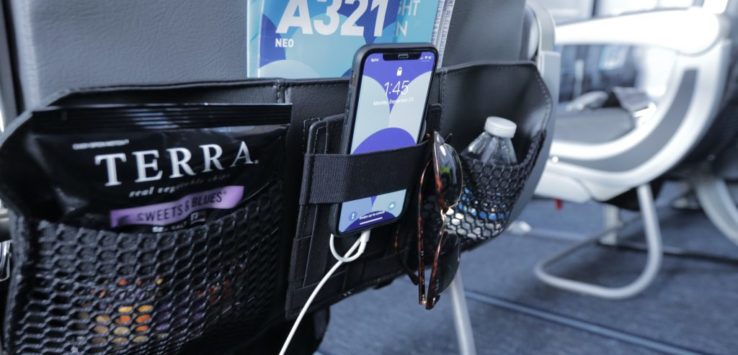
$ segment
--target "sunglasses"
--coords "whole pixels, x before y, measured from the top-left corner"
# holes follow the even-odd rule
[[[395,231],[394,246],[404,268],[413,283],[418,286],[419,303],[427,309],[432,309],[440,298],[440,293],[446,289],[453,280],[459,265],[460,245],[457,235],[446,233],[446,215],[459,201],[463,192],[463,179],[462,168],[459,157],[454,148],[447,144],[437,131],[428,138],[432,139],[432,148],[429,160],[421,173],[414,209],[416,215],[415,224],[412,219],[406,219],[409,223],[398,225]],[[412,245],[407,248],[408,253],[403,253],[403,236],[412,235],[414,229],[416,236],[414,254]],[[426,290],[425,269],[427,264],[432,267]],[[406,244],[411,241],[406,238]]]

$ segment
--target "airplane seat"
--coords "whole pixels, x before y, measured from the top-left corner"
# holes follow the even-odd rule
[[[688,182],[699,202],[702,209],[713,224],[733,243],[738,244],[738,209],[735,198],[729,188],[730,182],[738,179],[738,123],[738,1],[726,1],[723,8],[718,9],[730,22],[729,37],[732,41],[730,70],[729,69],[723,97],[713,125],[685,159],[670,175],[671,178]]]
[[[575,202],[595,201],[625,206],[623,197],[635,193],[643,219],[648,250],[646,265],[640,275],[630,284],[620,287],[605,287],[556,276],[546,271],[550,265],[579,249],[601,240],[603,235],[613,235],[610,230],[538,264],[535,269],[536,276],[549,285],[570,291],[611,299],[621,299],[636,295],[648,286],[659,272],[662,256],[661,233],[655,209],[653,187],[683,162],[711,129],[718,129],[716,115],[721,104],[733,52],[729,17],[712,9],[689,8],[646,11],[565,24],[556,28],[557,45],[609,44],[654,47],[673,51],[675,55],[669,81],[661,98],[652,103],[634,90],[614,90],[617,107],[596,108],[612,100],[613,96],[586,98],[595,102],[594,109],[582,110],[567,118],[566,111],[559,117],[548,163],[536,191],[539,196]]]
[[[80,88],[126,86],[133,91],[155,85],[171,85],[208,82],[230,82],[246,79],[247,65],[246,0],[216,0],[210,1],[188,0],[165,1],[131,0],[99,0],[92,3],[82,0],[8,0],[0,2],[0,87],[2,91],[2,112],[8,122],[21,112],[37,108],[58,98],[58,93]],[[526,10],[524,1],[491,1],[457,2],[449,34],[444,63],[448,66],[475,61],[535,61],[553,97],[558,95],[558,55],[553,50],[553,23],[541,7],[531,2]],[[541,158],[533,170],[530,181],[518,201],[529,201],[545,165],[545,158]],[[206,96],[209,100],[238,101],[238,97],[221,92]],[[272,313],[284,322],[284,304],[277,304]],[[191,352],[216,351],[206,344],[196,344]],[[545,157],[552,140],[548,135],[540,152],[540,157]],[[280,260],[289,260],[289,248],[280,248]],[[245,334],[243,341],[248,342],[260,334]],[[326,330],[317,320],[315,325],[316,333]],[[551,118],[546,129],[551,130],[554,122]],[[484,37],[479,36],[480,27],[485,29]],[[525,205],[521,202],[516,213]],[[278,333],[286,329],[273,329]]]

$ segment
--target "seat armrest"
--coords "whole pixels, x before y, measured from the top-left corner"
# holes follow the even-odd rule
[[[650,11],[603,18],[572,23],[558,26],[556,30],[557,45],[596,44],[614,44],[639,45],[660,47],[673,50],[686,55],[696,55],[707,51],[728,35],[729,22],[722,16],[697,7],[687,9]]]
[[[536,0],[528,0],[526,4],[528,8],[534,15],[536,23],[538,36],[537,44],[537,52],[546,51],[553,51],[555,43],[555,32],[556,32],[554,20],[548,11]]]

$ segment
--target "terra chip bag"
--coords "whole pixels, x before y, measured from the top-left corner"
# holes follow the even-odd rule
[[[284,139],[291,112],[290,105],[223,105],[194,104],[190,105],[118,105],[53,107],[32,112],[29,118],[10,127],[0,149],[0,190],[5,204],[29,217],[92,228],[125,231],[158,232],[181,229],[217,218],[240,206],[281,178],[285,144]]]

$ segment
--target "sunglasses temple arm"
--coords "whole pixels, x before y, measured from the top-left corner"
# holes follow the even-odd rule
[[[431,309],[435,304],[435,300],[437,297],[438,291],[436,285],[436,279],[438,276],[439,261],[442,247],[445,241],[446,233],[442,230],[440,233],[440,237],[435,250],[434,254],[433,263],[429,280],[429,289],[427,297],[426,308]]]
[[[425,275],[424,254],[423,227],[423,223],[420,210],[422,206],[422,196],[423,195],[419,194],[419,206],[417,222],[418,226],[417,231],[417,241],[418,273],[417,277],[418,281],[419,302],[424,305],[426,301],[425,286]]]
[[[425,273],[424,256],[425,250],[423,237],[423,225],[422,212],[423,196],[422,192],[423,188],[423,183],[425,179],[425,175],[430,163],[429,162],[422,171],[418,188],[417,201],[417,217],[416,221],[417,225],[417,245],[418,267],[418,288],[419,302],[422,306],[427,302],[425,290]]]

